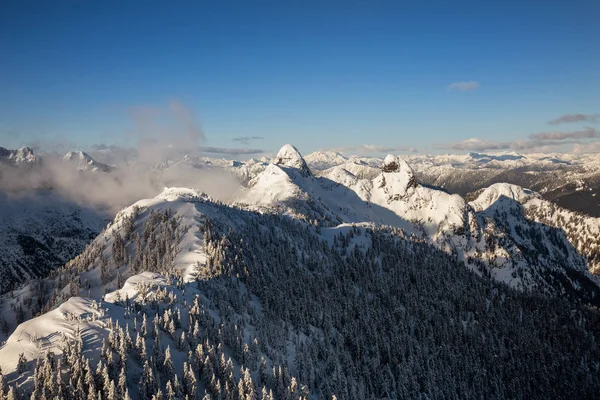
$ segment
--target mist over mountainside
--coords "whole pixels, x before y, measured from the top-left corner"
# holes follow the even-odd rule
[[[27,147],[23,147],[19,149],[15,150],[10,150],[0,146],[0,163],[11,166],[32,165],[38,164],[40,162],[40,158],[36,156],[31,148]]]
[[[112,169],[112,167],[104,163],[100,163],[95,160],[89,155],[82,151],[77,152],[68,152],[63,158],[64,163],[70,163],[75,166],[76,171],[88,172],[86,171],[97,172],[110,172]]]
[[[0,149],[0,215],[2,219],[0,226],[0,294],[32,278],[43,278],[52,270],[78,255],[115,215],[122,208],[142,198],[151,197],[162,191],[165,186],[180,185],[204,189],[215,197],[226,199],[240,186],[233,174],[225,169],[211,165],[199,170],[198,165],[188,163],[185,159],[163,170],[153,165],[133,164],[129,165],[111,166],[97,161],[86,152],[69,152],[63,156],[52,154],[37,156],[28,146],[17,150]]]

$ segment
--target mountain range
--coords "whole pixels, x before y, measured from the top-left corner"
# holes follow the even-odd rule
[[[593,398],[600,388],[597,314],[600,260],[598,242],[600,219],[563,207],[532,190],[506,182],[473,189],[466,198],[423,178],[425,165],[436,157],[405,158],[389,155],[382,159],[350,157],[337,153],[314,153],[304,158],[293,145],[284,145],[274,158],[242,162],[222,162],[190,157],[153,167],[162,178],[168,170],[224,171],[237,178],[240,185],[225,203],[193,188],[167,187],[158,196],[136,202],[118,212],[113,222],[63,266],[29,274],[28,283],[0,297],[5,344],[0,350],[0,395],[78,398],[89,392],[96,398],[193,398],[296,398],[513,397]],[[445,171],[457,160],[487,170],[498,164],[507,169],[548,165],[546,170],[570,175],[583,160],[573,156],[567,169],[540,158],[525,161],[520,155],[486,156],[472,154],[443,161]],[[63,214],[56,221],[80,221],[88,238],[94,229],[91,216]],[[40,227],[17,219],[9,224],[37,234]],[[78,170],[85,174],[118,174],[119,168]],[[7,242],[3,249],[16,247]]]

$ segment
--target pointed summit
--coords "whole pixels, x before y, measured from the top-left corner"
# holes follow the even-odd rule
[[[411,182],[415,187],[417,182],[412,169],[404,160],[398,157],[388,154],[385,158],[383,162],[382,167],[383,172],[390,173],[395,173],[399,172],[406,176],[407,180]]]
[[[276,157],[275,165],[281,165],[297,169],[305,176],[312,176],[311,172],[308,166],[298,150],[294,146],[290,144],[285,144],[279,151]]]
[[[88,154],[82,151],[76,152],[71,151],[71,152],[66,153],[64,157],[63,158],[64,161],[81,160],[85,162],[89,162],[94,160],[88,155]]]
[[[82,171],[96,171],[109,172],[113,169],[111,167],[105,164],[96,161],[89,155],[82,151],[77,152],[69,152],[63,157],[63,161],[71,163],[75,165],[77,170]]]
[[[400,168],[399,164],[398,160],[399,161],[397,157],[392,155],[393,154],[388,154],[385,158],[383,162],[382,167],[383,172],[397,172]]]
[[[409,189],[418,187],[416,178],[412,169],[405,161],[395,156],[388,154],[385,158],[381,167],[383,173],[377,178],[379,186],[385,189],[389,196],[389,199],[398,199],[403,197],[408,193]]]

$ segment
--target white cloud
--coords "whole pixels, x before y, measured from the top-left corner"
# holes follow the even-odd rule
[[[470,91],[477,89],[480,85],[478,82],[474,81],[463,81],[459,82],[456,82],[449,85],[447,89],[449,90]]]

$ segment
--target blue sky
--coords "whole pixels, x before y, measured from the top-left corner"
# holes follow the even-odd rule
[[[531,143],[530,135],[556,132],[574,135],[547,143],[563,150],[570,147],[556,144],[595,140],[600,104],[600,2],[594,1],[302,1],[145,2],[137,1],[6,1],[0,2],[0,146],[11,147],[38,142],[48,146],[61,142],[80,149],[96,144],[136,145],[141,137],[160,136],[161,142],[194,131],[192,145],[219,148],[249,148],[273,153],[284,143],[293,143],[304,153],[323,148],[337,148],[353,152],[372,152],[415,148],[422,152],[463,152],[467,150],[516,150],[514,143]],[[582,114],[580,120],[551,125],[547,122],[568,114]],[[254,140],[233,140],[245,137],[262,137]]]

